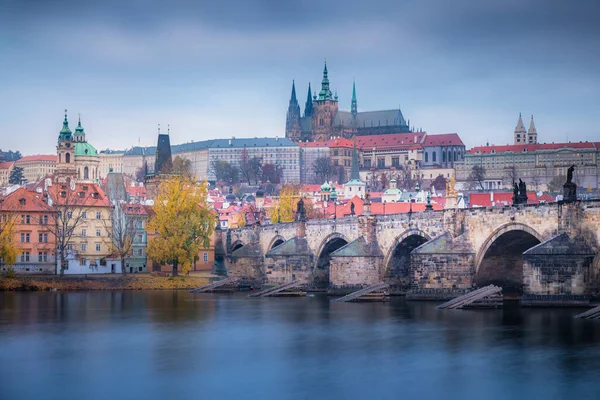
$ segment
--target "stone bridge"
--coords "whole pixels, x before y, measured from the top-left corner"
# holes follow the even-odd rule
[[[576,201],[569,203],[559,203],[435,211],[389,215],[369,215],[368,206],[363,216],[336,219],[312,220],[218,231],[215,248],[217,264],[225,265],[228,275],[258,283],[281,283],[300,278],[309,279],[315,287],[327,288],[331,292],[344,292],[385,280],[396,293],[465,290],[491,283],[526,294],[545,295],[588,295],[597,289],[599,272],[598,241],[600,237],[600,201]]]

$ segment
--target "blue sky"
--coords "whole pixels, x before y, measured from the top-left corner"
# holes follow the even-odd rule
[[[211,138],[283,135],[292,79],[296,84],[303,107],[308,81],[316,88],[320,83],[323,61],[327,57],[331,88],[338,91],[341,110],[350,108],[352,80],[356,79],[359,111],[394,108],[400,105],[406,118],[430,133],[458,132],[469,147],[485,143],[505,144],[511,141],[519,111],[528,119],[534,113],[540,141],[600,140],[599,120],[600,100],[600,4],[596,1],[521,0],[485,1],[446,0],[378,1],[239,0],[154,2],[109,0],[97,3],[67,0],[1,0],[0,5],[0,105],[3,127],[0,149],[19,149],[24,154],[53,153],[64,109],[68,108],[72,129],[80,112],[90,142],[99,149],[155,144],[157,125],[171,125],[172,144]]]

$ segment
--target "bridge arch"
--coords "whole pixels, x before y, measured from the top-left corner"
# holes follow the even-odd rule
[[[282,244],[286,241],[283,236],[279,235],[274,236],[269,243],[267,251],[271,250],[276,247]]]
[[[231,244],[230,250],[229,252],[230,254],[236,250],[244,246],[245,245],[241,240],[237,240]]]
[[[330,258],[330,254],[334,251],[342,247],[350,242],[345,235],[335,232],[328,235],[321,243],[316,253],[316,258],[314,266],[314,270],[328,270],[329,266]]]
[[[408,286],[410,283],[410,253],[416,248],[432,239],[427,233],[419,229],[408,229],[397,236],[393,243],[389,248],[386,253],[383,266],[384,270],[383,275],[385,281],[393,286]]]
[[[475,261],[475,284],[479,286],[490,284],[498,285],[509,291],[521,291],[523,279],[523,260],[522,253],[543,241],[543,237],[534,229],[525,224],[512,222],[500,226],[492,232],[480,248]]]

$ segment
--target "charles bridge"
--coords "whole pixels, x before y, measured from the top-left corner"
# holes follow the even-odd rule
[[[300,279],[309,281],[314,287],[326,289],[333,293],[343,293],[380,282],[388,283],[393,293],[411,294],[464,291],[492,283],[526,295],[555,296],[584,296],[595,293],[598,287],[600,262],[598,243],[600,236],[600,200],[591,200],[515,206],[446,210],[390,215],[371,215],[367,204],[363,215],[334,219],[309,220],[217,231],[215,253],[216,261],[227,269],[228,276],[251,282],[277,284]]]

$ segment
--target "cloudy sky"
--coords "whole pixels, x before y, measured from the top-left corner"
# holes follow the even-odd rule
[[[155,144],[157,125],[171,125],[171,143],[226,137],[283,136],[292,79],[296,81],[299,99],[304,103],[308,81],[315,87],[320,84],[323,60],[327,59],[332,89],[339,91],[341,109],[350,109],[352,79],[356,80],[359,111],[395,108],[399,105],[411,123],[431,133],[458,132],[469,147],[485,143],[504,144],[510,142],[519,112],[523,113],[527,125],[530,114],[534,114],[541,141],[600,140],[600,2],[593,0],[560,1],[556,0],[404,0],[370,1],[345,0],[311,1],[259,0],[180,1],[122,0],[86,1],[62,0],[0,0],[0,115],[2,119],[1,149],[19,149],[23,154],[53,153],[64,110],[68,109],[72,129],[80,112],[90,142],[100,149]]]

